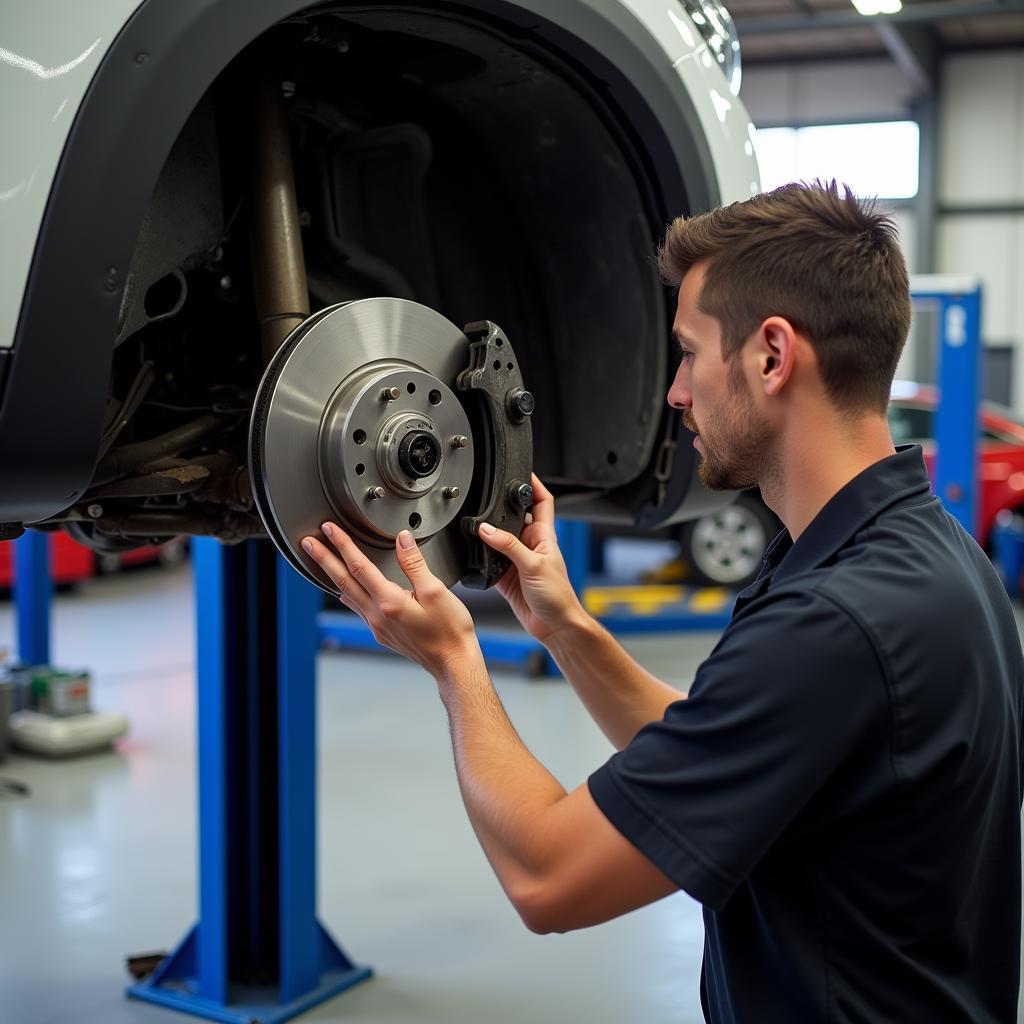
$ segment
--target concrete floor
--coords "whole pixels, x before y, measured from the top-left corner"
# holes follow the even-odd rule
[[[526,931],[504,898],[470,830],[457,792],[443,710],[430,677],[393,657],[328,654],[320,658],[320,916],[355,961],[374,966],[376,978],[301,1018],[350,1024],[445,1024],[654,1021],[690,1024],[701,1021],[698,984],[703,932],[699,906],[682,893],[602,927],[565,936],[537,937]],[[95,706],[127,713],[133,730],[116,751],[58,763],[13,755],[0,765],[0,775],[26,782],[32,793],[25,799],[0,798],[0,1020],[5,1024],[130,1024],[176,1020],[168,1011],[124,1000],[124,955],[173,946],[195,920],[196,894],[194,635],[189,566],[98,579],[55,601],[54,663],[92,669]],[[495,682],[525,742],[568,788],[576,785],[609,755],[610,747],[561,680],[532,681],[518,674],[494,671]],[[626,644],[654,671],[684,688],[717,636],[706,634],[630,638]],[[0,604],[0,648],[13,644],[12,610]]]

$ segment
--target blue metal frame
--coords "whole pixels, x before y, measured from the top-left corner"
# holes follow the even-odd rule
[[[197,620],[199,808],[199,921],[151,977],[127,990],[127,995],[212,1020],[238,1024],[278,1024],[372,976],[371,969],[354,965],[316,918],[316,799],[315,664],[320,593],[278,557],[267,542],[252,542],[230,549],[204,538],[193,543]]]
[[[30,530],[15,542],[14,580],[17,624],[17,656],[22,663],[32,665],[48,665],[50,661],[50,609],[53,591],[51,567],[51,534]]]
[[[939,328],[939,401],[935,417],[936,463],[934,473],[934,489],[949,511],[973,536],[977,536],[979,491],[978,480],[978,447],[980,384],[979,379],[981,318],[981,287],[975,280],[938,276],[913,278],[912,297],[916,304],[937,307]]]

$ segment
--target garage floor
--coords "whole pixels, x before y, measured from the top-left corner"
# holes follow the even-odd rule
[[[682,893],[601,928],[564,936],[534,937],[508,906],[470,830],[457,792],[443,710],[430,677],[393,657],[327,654],[320,660],[320,916],[353,958],[376,969],[376,978],[302,1018],[351,1024],[461,1024],[699,1022],[698,982],[703,931],[699,907]],[[116,752],[56,763],[13,755],[0,765],[0,775],[26,782],[32,793],[25,799],[0,798],[0,1018],[4,1024],[118,1024],[185,1019],[123,998],[125,955],[173,946],[195,920],[196,863],[193,647],[190,569],[136,571],[96,581],[56,601],[53,656],[61,666],[87,666],[94,672],[94,704],[129,715],[132,733]],[[524,740],[568,788],[578,785],[612,750],[561,680],[531,681],[518,674],[494,672],[495,681]],[[716,640],[715,634],[629,638],[628,645],[654,672],[683,687]],[[12,607],[0,603],[0,648],[13,643]]]

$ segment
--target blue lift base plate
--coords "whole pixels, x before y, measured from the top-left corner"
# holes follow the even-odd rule
[[[319,984],[291,1001],[280,1002],[280,988],[231,985],[226,1002],[200,996],[195,972],[197,927],[192,929],[175,952],[161,964],[150,978],[127,988],[128,997],[225,1024],[282,1024],[372,977],[372,968],[354,966],[321,925],[320,934],[322,971]]]

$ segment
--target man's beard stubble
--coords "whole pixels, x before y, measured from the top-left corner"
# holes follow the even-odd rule
[[[698,466],[698,476],[710,490],[743,490],[757,486],[764,480],[770,460],[771,440],[767,425],[757,413],[738,359],[729,365],[727,381],[727,400],[705,418],[703,430],[699,430],[690,410],[683,413],[683,421],[686,428],[700,435],[703,451]]]

